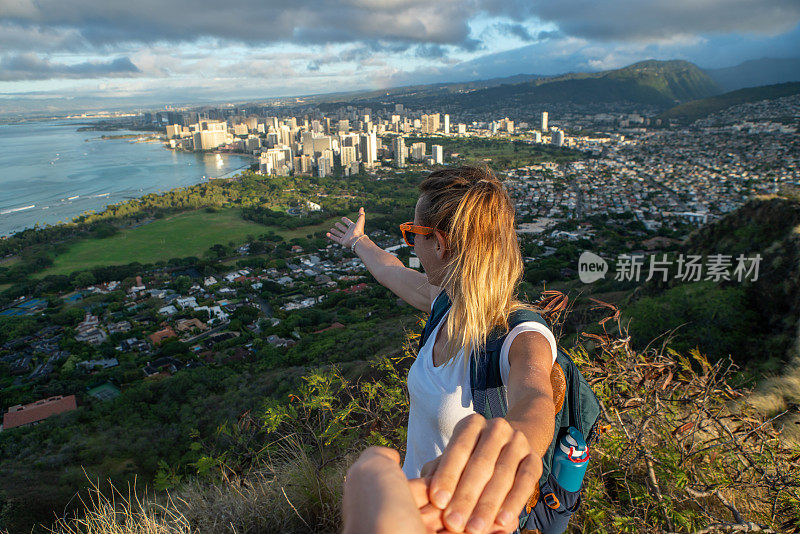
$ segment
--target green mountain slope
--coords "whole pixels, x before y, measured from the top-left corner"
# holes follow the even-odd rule
[[[691,234],[678,254],[702,256],[703,268],[700,281],[677,279],[676,256],[672,256],[673,268],[666,282],[654,278],[636,291],[633,304],[624,307],[625,314],[632,318],[630,329],[635,342],[644,344],[661,334],[675,328],[674,345],[677,350],[689,350],[697,345],[711,356],[719,358],[729,354],[741,365],[755,371],[779,371],[798,354],[796,343],[800,313],[800,236],[796,230],[800,224],[800,202],[794,199],[772,197],[751,200],[740,208]],[[709,255],[726,255],[731,263],[729,280],[706,280]],[[752,274],[739,281],[733,273],[740,253],[750,259],[760,254],[757,279]]]
[[[789,82],[772,85],[742,89],[720,95],[684,103],[670,109],[660,115],[661,119],[676,119],[683,123],[689,123],[735,105],[763,100],[780,98],[800,93],[800,82]]]
[[[475,112],[487,110],[496,107],[513,107],[540,104],[567,104],[586,105],[616,103],[631,103],[667,108],[679,102],[707,97],[722,92],[715,82],[696,65],[685,61],[664,61],[648,60],[619,69],[594,73],[572,73],[554,77],[540,78],[517,83],[503,83],[497,86],[480,88],[461,93],[452,93],[436,95],[416,89],[412,92],[398,92],[394,95],[397,100],[411,106],[418,105],[458,107]]]
[[[625,80],[644,87],[650,87],[667,97],[680,101],[692,100],[711,96],[722,92],[718,85],[701,69],[692,63],[680,60],[664,61],[648,60],[606,73],[602,78]]]
[[[800,81],[800,58],[763,58],[755,60],[746,61],[736,66],[724,68],[706,70],[710,77],[726,91],[732,91],[747,87],[754,87],[796,81]]]

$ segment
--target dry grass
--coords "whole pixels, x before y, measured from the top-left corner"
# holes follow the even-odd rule
[[[762,414],[768,417],[778,416],[777,421],[783,428],[784,436],[796,443],[800,443],[800,414],[796,408],[800,405],[800,358],[796,357],[794,361],[788,366],[782,375],[765,379],[745,400]]]
[[[599,348],[590,358],[582,347],[574,351],[575,359],[601,400],[604,435],[595,450],[584,492],[584,504],[573,528],[594,532],[800,532],[800,472],[795,468],[800,458],[800,449],[775,422],[797,408],[788,405],[784,411],[766,417],[748,402],[752,392],[736,386],[736,368],[730,359],[711,363],[695,349],[688,355],[679,354],[667,346],[636,353],[630,349],[628,337],[615,306],[599,303],[613,313],[608,319],[622,335],[587,335]]]
[[[273,463],[252,470],[244,475],[228,475],[216,483],[193,480],[176,491],[157,496],[146,493],[137,496],[136,488],[130,488],[125,492],[112,487],[111,495],[104,494],[95,483],[90,482],[89,501],[83,502],[86,512],[83,517],[59,519],[49,530],[52,534],[223,534],[336,532],[340,521],[339,507],[343,477],[352,458],[347,458],[323,467],[308,455],[296,441],[289,439],[273,458]]]

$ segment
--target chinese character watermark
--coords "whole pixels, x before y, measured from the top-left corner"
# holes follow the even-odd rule
[[[640,281],[644,271],[647,275],[645,282],[654,278],[666,282],[671,273],[674,279],[686,282],[709,281],[719,282],[735,280],[739,282],[748,280],[754,282],[758,280],[759,266],[762,258],[758,252],[753,256],[738,255],[734,261],[732,255],[718,254],[708,255],[703,263],[703,255],[681,254],[671,260],[663,253],[659,259],[655,254],[646,261],[644,254],[621,254],[617,256],[614,281]],[[609,268],[605,259],[591,252],[584,251],[579,258],[578,272],[580,280],[585,283],[591,283],[604,277]]]

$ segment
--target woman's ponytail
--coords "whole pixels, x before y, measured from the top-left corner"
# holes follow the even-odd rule
[[[449,340],[446,349],[448,361],[463,347],[467,354],[482,347],[489,332],[495,325],[507,328],[509,315],[516,309],[524,307],[516,298],[516,289],[523,271],[523,264],[514,223],[514,206],[502,184],[488,168],[476,167],[445,168],[434,172],[419,186],[425,201],[421,205],[421,223],[441,230],[446,233],[449,258],[443,285],[452,299],[452,306],[446,325]]]

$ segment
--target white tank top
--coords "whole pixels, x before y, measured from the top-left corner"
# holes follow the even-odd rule
[[[439,456],[445,448],[457,423],[463,418],[474,413],[469,374],[469,365],[465,362],[463,349],[449,362],[436,368],[433,364],[433,348],[439,329],[446,321],[449,310],[432,332],[419,352],[408,373],[408,384],[410,407],[405,460],[402,469],[408,479],[419,477],[423,465]],[[550,329],[538,322],[532,321],[518,324],[505,339],[500,354],[500,370],[503,384],[507,385],[510,368],[508,357],[509,348],[518,334],[527,331],[541,332],[550,342],[554,363],[557,355],[556,341]]]

